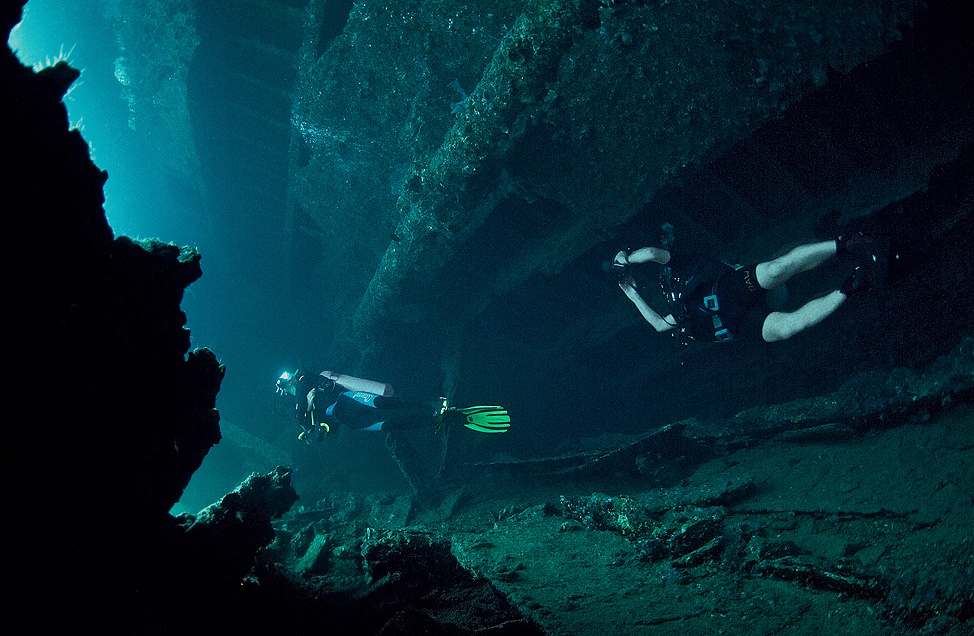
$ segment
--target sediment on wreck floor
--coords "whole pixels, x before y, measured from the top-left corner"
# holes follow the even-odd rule
[[[401,497],[337,497],[284,520],[292,533],[329,538],[329,553],[319,552],[321,580],[359,570],[346,556],[363,542],[384,541],[402,531],[383,527],[406,525],[420,545],[443,543],[443,558],[486,582],[546,633],[680,633],[753,633],[755,621],[776,634],[803,633],[818,629],[841,633],[884,634],[936,629],[959,635],[971,627],[974,559],[967,530],[974,522],[970,494],[974,489],[974,471],[968,459],[974,410],[962,403],[927,419],[833,441],[767,441],[702,463],[678,485],[662,488],[632,479],[523,480],[494,475],[476,483],[468,482],[459,501],[437,510],[411,508]]]

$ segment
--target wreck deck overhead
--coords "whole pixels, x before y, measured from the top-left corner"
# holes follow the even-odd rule
[[[451,3],[355,4],[341,34],[325,48],[304,42],[294,109],[297,129],[289,180],[289,227],[304,228],[322,238],[322,269],[351,279],[345,312],[354,305],[354,326],[346,332],[360,353],[389,338],[386,322],[445,324],[441,316],[472,318],[495,299],[535,277],[557,274],[642,211],[663,187],[709,162],[837,74],[876,57],[899,37],[920,5],[915,2],[815,5],[795,1],[764,9],[741,2],[707,3],[705,12],[694,3],[605,3],[589,0],[536,3],[492,3],[489,10],[471,5],[461,11]],[[759,160],[798,184],[808,179],[791,173],[807,166],[786,164],[769,148]],[[794,207],[767,218],[773,231],[793,221]],[[821,161],[814,148],[801,164]],[[322,28],[312,23],[305,36],[312,39]],[[713,243],[727,239],[710,231]]]
[[[615,388],[632,393],[635,400],[601,414],[606,425],[637,431],[719,407],[723,417],[748,407],[833,391],[864,364],[925,365],[957,344],[967,299],[950,285],[891,285],[890,297],[838,315],[822,330],[766,351],[683,351],[669,338],[649,333],[600,266],[615,250],[657,242],[663,222],[675,225],[678,249],[749,263],[767,258],[784,248],[890,212],[887,208],[929,187],[936,168],[957,162],[974,138],[970,52],[965,3],[955,0],[892,0],[764,3],[745,0],[670,2],[587,0],[469,2],[349,0],[157,0],[120,4],[110,23],[121,51],[126,100],[164,154],[173,183],[197,196],[221,240],[222,291],[236,306],[221,333],[244,330],[263,342],[284,314],[289,322],[276,345],[296,358],[349,372],[410,381],[415,394],[503,395],[522,417],[555,428],[568,414],[534,399],[536,386],[570,386],[582,397]],[[955,257],[962,232],[926,232],[924,224],[969,227],[969,203],[905,206],[938,219],[895,217],[906,243],[919,232],[926,255],[909,274],[916,281],[937,270],[961,281],[970,265]],[[841,275],[835,267],[816,281],[795,280],[794,299],[816,295]],[[224,389],[245,418],[259,408],[250,385]],[[920,306],[934,324],[913,343],[875,333],[908,334]],[[248,352],[248,368],[263,364]],[[946,172],[963,175],[963,161]]]
[[[324,24],[323,5],[310,12],[298,65],[287,201],[290,262],[318,273],[312,290],[329,299],[317,315],[335,334],[327,358],[366,373],[429,378],[427,392],[450,387],[462,393],[512,395],[532,417],[545,418],[519,387],[482,372],[507,369],[524,384],[557,384],[565,367],[607,378],[597,386],[655,384],[675,398],[671,416],[687,413],[676,386],[661,384],[686,360],[656,355],[626,372],[593,363],[638,323],[638,316],[620,303],[615,284],[600,277],[600,262],[617,249],[656,242],[662,222],[675,224],[680,248],[749,262],[767,258],[787,245],[835,232],[925,188],[932,170],[955,159],[974,137],[970,103],[955,87],[972,84],[968,40],[950,27],[954,3],[776,3],[773,7],[743,2],[665,3],[570,1],[457,6],[452,3],[355,3],[337,36]],[[858,361],[845,345],[859,337],[853,321],[840,321],[834,330],[850,334],[820,356],[810,355],[794,384],[807,387],[828,368],[837,383]],[[439,340],[444,360],[431,360],[415,348]],[[801,344],[780,346],[772,362],[796,358]],[[781,387],[770,400],[800,398],[794,387]],[[416,370],[440,363],[447,379]],[[460,371],[476,359],[480,377]],[[754,370],[754,359],[743,357],[736,368]],[[754,385],[775,383],[764,375]],[[327,46],[314,38],[327,32]]]

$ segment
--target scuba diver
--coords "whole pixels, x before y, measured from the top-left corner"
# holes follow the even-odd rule
[[[367,431],[385,431],[419,429],[431,427],[436,431],[456,422],[462,422],[465,427],[481,433],[505,433],[510,425],[509,413],[501,406],[452,407],[444,397],[431,401],[409,400],[393,396],[393,389],[390,385],[325,371],[319,374],[305,374],[284,372],[277,381],[276,396],[293,404],[293,413],[302,430],[297,438],[309,444],[312,438],[321,441],[338,426]]]
[[[778,258],[746,267],[727,264],[719,261],[698,263],[678,262],[667,248],[672,244],[672,225],[665,224],[662,247],[646,247],[632,251],[620,250],[606,268],[617,275],[620,287],[646,320],[659,332],[677,329],[683,344],[690,342],[723,342],[738,340],[773,342],[785,340],[825,319],[839,308],[850,296],[872,288],[886,264],[885,245],[871,235],[861,232],[844,235],[832,240],[797,246]],[[854,257],[859,264],[839,288],[809,301],[792,312],[774,311],[768,304],[768,292],[785,283],[794,275],[811,270],[837,255]],[[662,286],[671,314],[662,317],[640,295],[635,281],[628,271],[630,265],[650,262],[662,265]]]

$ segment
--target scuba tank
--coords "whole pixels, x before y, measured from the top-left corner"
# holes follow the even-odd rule
[[[365,392],[387,397],[391,397],[394,392],[394,388],[389,384],[355,377],[323,370],[320,375],[333,381],[348,390]]]

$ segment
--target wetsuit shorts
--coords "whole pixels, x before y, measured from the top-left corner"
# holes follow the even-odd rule
[[[718,314],[723,324],[733,334],[735,339],[751,341],[761,341],[764,322],[771,311],[767,301],[767,290],[758,284],[755,272],[756,264],[733,270],[726,271],[719,278],[716,289],[719,306]]]

